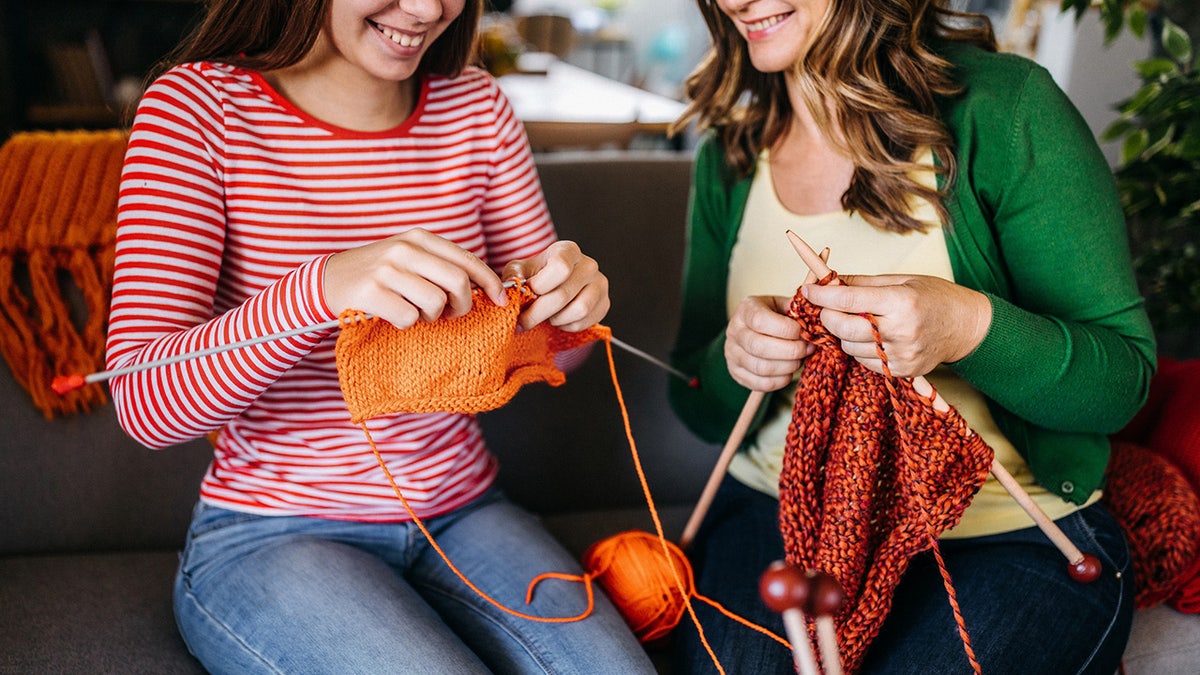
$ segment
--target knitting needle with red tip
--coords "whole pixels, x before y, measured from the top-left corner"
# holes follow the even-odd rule
[[[118,376],[135,373],[154,368],[169,365],[191,359],[198,358],[267,342],[338,327],[341,321],[337,319],[314,325],[302,327],[281,332],[212,347],[116,369],[92,373],[87,375],[74,374],[55,377],[50,385],[59,396],[80,388],[87,384],[104,381]]]
[[[668,373],[686,382],[690,387],[699,388],[699,379],[693,376],[689,376],[659,359],[614,337],[610,337],[612,344],[662,369]]]
[[[318,324],[267,335],[209,348],[112,370],[92,373],[87,375],[73,374],[58,376],[52,380],[51,387],[57,394],[63,395],[92,383],[104,381],[116,377],[236,349],[338,327],[341,320],[335,319]],[[613,337],[612,341],[613,345],[646,360],[688,383],[691,387],[699,387],[698,378],[688,376],[645,352]],[[505,281],[504,287],[512,287],[517,282]],[[372,315],[363,315],[363,319],[370,319]]]
[[[998,481],[1069,561],[1068,574],[1074,580],[1081,583],[1089,583],[1098,579],[1101,572],[1101,563],[1094,555],[1081,552],[1052,520],[1045,513],[993,455],[990,470]],[[796,251],[813,272],[821,279],[827,276],[832,272],[822,259],[798,236],[789,230],[786,234]],[[911,379],[914,389],[926,398],[933,394],[932,407],[941,412],[949,411],[950,407],[922,375]],[[840,283],[836,278],[832,283]]]

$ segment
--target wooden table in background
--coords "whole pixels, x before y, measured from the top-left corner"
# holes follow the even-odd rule
[[[608,145],[625,148],[637,134],[665,135],[670,124],[678,118],[686,107],[682,102],[637,88],[561,61],[551,61],[544,74],[516,73],[505,75],[498,79],[501,89],[510,101],[518,118],[524,123],[532,147],[537,151],[570,148],[598,148]]]

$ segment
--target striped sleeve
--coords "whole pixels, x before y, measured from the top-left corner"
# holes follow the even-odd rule
[[[194,69],[177,69],[154,83],[140,104],[127,151],[120,189],[114,278],[107,346],[107,368],[117,369],[312,324],[330,318],[319,295],[323,260],[316,260],[283,277],[239,306],[214,318],[214,300],[225,251],[225,210],[223,186],[222,102],[219,93]],[[149,447],[160,448],[195,438],[219,427],[240,412],[327,335],[316,333],[113,378],[110,385],[119,421],[128,434]]]

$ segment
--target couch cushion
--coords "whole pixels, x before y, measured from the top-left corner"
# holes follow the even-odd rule
[[[80,555],[25,556],[0,557],[0,672],[11,673],[51,672],[204,673],[198,662],[191,657],[178,634],[172,613],[171,592],[178,556],[174,550],[136,553]]]
[[[537,162],[550,213],[562,238],[576,241],[608,274],[612,307],[604,323],[612,328],[614,337],[665,362],[675,335],[681,281],[691,160],[690,154],[665,152],[585,153],[564,152],[539,156]],[[556,390],[540,384],[526,387],[505,407],[480,416],[487,441],[500,460],[500,482],[514,500],[542,514],[645,507],[628,446],[602,345],[597,345],[591,357]],[[668,406],[666,370],[616,348],[614,358],[636,441],[655,500],[662,504],[693,504],[716,461],[719,447],[702,443],[681,424]]]
[[[85,550],[96,551],[138,548],[167,548],[181,545],[203,472],[212,456],[211,446],[203,439],[161,451],[152,451],[131,440],[118,426],[111,403],[89,413],[48,420],[33,406],[31,399],[6,371],[0,374],[0,399],[4,410],[3,439],[0,444],[0,555]]]

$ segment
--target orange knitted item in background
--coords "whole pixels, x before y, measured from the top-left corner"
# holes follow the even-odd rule
[[[839,645],[847,672],[856,671],[891,607],[893,594],[913,555],[928,549],[935,551],[970,665],[977,667],[937,545],[937,536],[958,522],[969,503],[988,475],[993,452],[953,409],[945,413],[934,411],[931,401],[915,391],[910,381],[873,373],[844,353],[819,320],[819,310],[796,292],[788,311],[800,324],[805,339],[816,345],[818,350],[806,360],[797,391],[780,478],[780,524],[788,563],[833,574],[845,590],[845,601],[835,618]]]
[[[508,303],[500,307],[485,298],[482,292],[475,289],[473,310],[463,316],[430,322],[419,322],[402,331],[377,318],[366,319],[351,312],[342,315],[342,331],[336,343],[336,360],[343,394],[354,422],[396,412],[426,413],[433,412],[476,413],[494,409],[506,403],[525,384],[542,381],[556,387],[565,381],[565,376],[553,363],[553,354],[611,336],[609,328],[599,325],[571,334],[544,323],[524,332],[517,332],[517,319],[522,307],[533,299],[533,292],[523,285],[507,289]]]
[[[127,140],[125,131],[95,131],[24,132],[13,135],[0,150],[0,350],[16,378],[46,417],[89,410],[105,401],[104,388],[94,383],[60,396],[49,387],[55,375],[92,372],[103,363],[104,336],[111,283],[119,182]],[[77,292],[82,295],[84,314],[76,326],[69,298]]]

